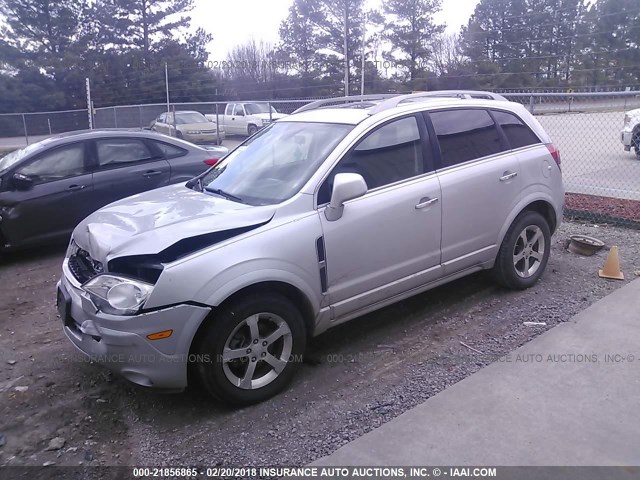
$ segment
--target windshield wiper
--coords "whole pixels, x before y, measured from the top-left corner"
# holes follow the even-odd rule
[[[229,200],[235,201],[240,203],[244,203],[242,199],[242,198],[226,192],[220,189],[205,187],[205,191],[219,195]]]

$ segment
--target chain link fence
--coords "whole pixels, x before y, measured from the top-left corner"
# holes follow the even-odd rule
[[[595,223],[612,223],[640,228],[640,126],[640,104],[640,90],[634,91],[621,90],[611,92],[501,92],[508,99],[525,105],[537,118],[549,134],[561,152],[563,175],[566,191],[566,215]],[[56,133],[88,128],[88,113],[85,109],[71,111],[0,115],[0,149],[16,148]],[[122,128],[135,129],[148,128],[159,115],[167,111],[167,103],[159,104],[106,107],[94,109],[93,128]],[[229,102],[203,102],[199,103],[170,103],[169,111],[191,110],[200,112],[214,119],[223,115]],[[289,114],[316,98],[250,102],[245,103],[262,103],[272,107],[272,114]]]
[[[42,139],[55,134],[85,129],[89,128],[88,114],[87,109],[75,110],[10,114],[0,114],[0,150],[10,150],[22,147],[27,144],[36,142]]]
[[[640,149],[640,111],[634,116],[633,111],[640,108],[640,91],[620,91],[616,92],[530,93],[503,93],[509,100],[521,103],[533,112],[559,149],[562,161],[563,179],[567,194],[565,212],[567,216],[581,219],[594,223],[610,223],[640,228],[640,158],[637,153]]]

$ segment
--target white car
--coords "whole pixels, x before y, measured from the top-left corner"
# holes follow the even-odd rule
[[[629,151],[633,148],[638,159],[640,159],[640,109],[636,109],[626,112],[624,118],[624,123],[621,135],[621,141],[623,144],[625,151]]]

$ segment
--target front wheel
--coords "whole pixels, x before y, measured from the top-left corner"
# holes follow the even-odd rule
[[[209,393],[223,401],[237,405],[246,405],[260,402],[269,398],[284,389],[293,376],[306,347],[306,334],[302,316],[296,307],[285,298],[277,295],[258,294],[243,298],[223,308],[215,316],[203,332],[196,348],[197,373],[202,384]]]
[[[493,270],[493,274],[498,283],[508,288],[515,289],[524,289],[533,286],[543,273],[549,258],[551,243],[550,229],[547,220],[539,213],[532,211],[527,211],[522,213],[516,218],[506,234],[499,250]]]
[[[248,128],[248,136],[253,136],[257,131],[257,127],[254,125],[249,125]]]
[[[640,131],[634,135],[634,148],[635,154],[638,160],[640,160]]]

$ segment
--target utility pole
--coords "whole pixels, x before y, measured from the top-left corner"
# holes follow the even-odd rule
[[[348,2],[345,0],[344,3],[344,88],[345,96],[349,96],[349,69],[348,46]]]
[[[168,73],[168,65],[166,61],[165,64],[165,75],[166,95],[167,111],[169,114],[170,110],[170,103],[169,92]]]
[[[366,25],[366,14],[363,13],[362,32],[362,49],[361,54],[362,58],[361,71],[361,92],[360,90],[361,95],[364,95],[365,77],[365,47]]]
[[[90,81],[88,77],[86,79],[86,89],[87,101],[88,121],[89,129],[92,130],[93,128],[93,104],[91,98]]]

